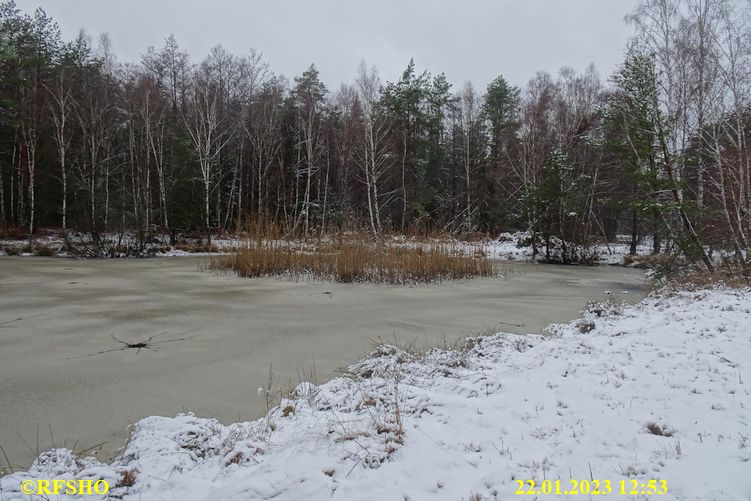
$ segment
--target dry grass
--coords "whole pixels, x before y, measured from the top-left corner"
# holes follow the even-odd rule
[[[751,284],[751,280],[739,274],[734,270],[723,269],[718,270],[713,274],[709,273],[705,270],[691,271],[685,273],[681,276],[674,277],[668,285],[685,290],[696,290],[719,286],[731,288],[743,288],[747,287]]]
[[[715,265],[716,269],[714,273],[710,273],[699,263],[691,263],[681,256],[673,254],[662,254],[658,255],[624,256],[624,265],[637,268],[649,270],[651,282],[658,287],[665,287],[686,290],[693,290],[716,286],[722,286],[734,288],[747,287],[751,282],[751,277],[745,276],[743,271],[734,260],[726,257],[716,260]]]
[[[310,245],[287,241],[262,241],[258,239],[250,241],[234,255],[212,257],[207,262],[206,268],[213,271],[226,271],[233,272],[242,277],[286,276],[293,279],[306,278],[329,280],[346,283],[357,282],[396,284],[410,284],[493,275],[492,263],[484,257],[472,257],[463,255],[458,247],[440,244],[428,245],[400,246],[369,242],[361,238],[341,243],[327,242]]]
[[[243,461],[244,457],[244,455],[242,451],[238,451],[226,461],[225,466],[228,466],[232,464],[239,464]]]
[[[129,470],[125,470],[121,472],[121,477],[118,483],[117,482],[117,487],[131,487],[136,484],[136,479],[137,469],[131,469]]]
[[[661,426],[658,424],[653,422],[649,422],[646,426],[647,431],[651,434],[659,436],[670,437],[674,434],[671,428],[665,425]]]
[[[268,218],[256,218],[246,222],[239,233],[239,236],[247,240],[269,239],[274,240],[282,239],[292,231],[286,228],[278,222]]]

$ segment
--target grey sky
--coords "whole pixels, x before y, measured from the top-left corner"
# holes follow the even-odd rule
[[[236,54],[255,48],[261,52],[273,71],[291,78],[300,73],[313,61],[319,69],[322,78],[330,88],[353,78],[360,59],[376,65],[383,80],[396,80],[411,57],[415,58],[418,70],[427,69],[433,73],[444,72],[456,87],[469,80],[482,87],[500,73],[516,85],[524,85],[539,69],[555,73],[566,64],[580,71],[593,61],[603,75],[608,76],[621,60],[628,33],[623,17],[636,5],[636,0],[266,0],[17,0],[18,6],[28,12],[41,5],[60,25],[66,39],[73,38],[82,27],[93,37],[104,31],[109,33],[119,59],[126,62],[137,61],[149,45],[161,46],[165,37],[172,32],[195,61],[204,57],[212,46],[220,43]]]

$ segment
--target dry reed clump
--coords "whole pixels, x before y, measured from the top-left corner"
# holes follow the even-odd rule
[[[654,435],[668,437],[672,437],[674,433],[672,429],[665,425],[660,426],[659,424],[652,422],[646,423],[646,428],[649,433]]]
[[[458,248],[449,245],[411,246],[399,246],[363,241],[309,245],[287,241],[256,241],[250,241],[233,255],[212,257],[207,261],[206,268],[212,271],[229,271],[243,277],[287,276],[292,279],[307,278],[330,280],[346,283],[357,282],[396,284],[410,284],[493,275],[491,262],[483,257],[471,257],[462,254]]]

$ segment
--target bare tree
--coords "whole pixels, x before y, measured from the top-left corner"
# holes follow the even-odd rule
[[[88,212],[90,230],[94,239],[98,239],[98,190],[104,183],[105,191],[105,215],[108,210],[109,196],[108,192],[109,182],[109,173],[108,168],[110,143],[114,129],[115,100],[111,90],[112,83],[107,75],[101,72],[97,65],[92,65],[86,68],[81,88],[81,97],[75,103],[75,114],[82,134],[83,152],[81,160],[77,165],[79,176],[87,188],[89,208]]]
[[[283,138],[281,117],[284,94],[283,82],[276,78],[272,78],[263,83],[256,99],[252,106],[253,110],[245,131],[253,147],[255,155],[254,159],[256,211],[258,217],[267,210],[266,204],[267,176],[272,166],[279,161]]]
[[[719,13],[715,50],[718,78],[710,83],[707,106],[708,123],[712,124],[707,135],[715,168],[709,172],[712,183],[716,188],[721,210],[737,262],[745,276],[751,276],[751,243],[748,238],[751,227],[751,215],[749,211],[749,158],[747,147],[745,120],[746,107],[751,93],[749,82],[751,75],[751,46],[747,32],[747,18],[741,16],[728,4]]]
[[[686,23],[681,10],[683,0],[644,0],[627,19],[637,28],[637,43],[632,44],[632,50],[639,51],[645,48],[654,54],[658,72],[662,77],[657,79],[660,90],[655,96],[657,103],[653,120],[658,149],[661,155],[661,167],[674,203],[679,221],[693,248],[688,255],[698,255],[709,271],[714,273],[714,267],[706,251],[692,218],[687,210],[682,184],[685,169],[686,153],[691,131],[689,106],[695,83],[691,70],[689,53],[680,42],[681,25]]]
[[[268,65],[262,61],[261,53],[251,50],[248,55],[236,60],[234,73],[236,77],[230,83],[227,95],[228,105],[235,109],[234,118],[236,125],[234,133],[238,143],[236,160],[233,164],[232,180],[228,202],[226,221],[229,221],[233,207],[236,206],[237,218],[236,226],[240,229],[243,211],[243,162],[245,150],[245,141],[249,140],[253,144],[250,124],[256,111],[255,101],[260,87],[268,76]],[[262,179],[257,182],[262,186]]]
[[[526,219],[528,229],[535,232],[541,215],[534,198],[534,194],[541,182],[544,168],[550,157],[554,143],[553,110],[557,92],[555,84],[549,74],[540,72],[529,83],[522,98],[518,150],[518,161],[512,163],[512,170],[519,186],[518,191],[511,192],[514,198],[520,198],[523,205],[522,212]]]
[[[383,194],[381,187],[384,175],[391,166],[392,162],[389,152],[388,138],[391,130],[387,114],[379,109],[381,83],[375,66],[368,68],[363,60],[359,66],[357,78],[355,82],[358,98],[362,108],[362,130],[359,145],[359,150],[356,158],[363,174],[366,188],[369,219],[371,229],[376,236],[382,232],[381,213],[381,203],[380,199]]]
[[[479,142],[483,132],[478,129],[482,126],[481,113],[482,105],[479,97],[471,83],[467,82],[462,90],[459,101],[459,108],[462,136],[462,163],[464,168],[465,184],[465,191],[464,226],[466,231],[471,231],[473,227],[472,188],[472,176],[478,162],[478,154],[481,153]]]
[[[74,113],[74,101],[70,84],[65,67],[61,67],[56,75],[53,86],[47,88],[49,95],[48,104],[54,125],[53,136],[57,150],[63,194],[61,214],[63,232],[67,231],[68,173],[66,161],[68,152],[70,148],[72,135],[71,124]]]
[[[211,193],[217,160],[228,139],[219,116],[219,110],[220,88],[211,65],[206,61],[199,66],[194,75],[191,95],[189,105],[189,114],[184,114],[183,119],[192,141],[198,160],[204,190],[204,225],[207,241],[211,242]]]
[[[144,97],[144,105],[141,110],[143,122],[145,126],[145,130],[146,140],[150,153],[153,157],[159,185],[159,196],[160,204],[161,222],[164,228],[169,228],[167,193],[165,170],[165,135],[167,107],[161,100],[159,95],[149,86]]]

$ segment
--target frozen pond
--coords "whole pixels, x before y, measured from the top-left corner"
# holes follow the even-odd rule
[[[173,415],[187,410],[227,422],[254,419],[266,412],[266,402],[257,389],[266,385],[271,367],[276,385],[296,384],[301,378],[325,381],[370,350],[375,339],[437,346],[483,331],[539,332],[546,324],[574,319],[589,300],[607,298],[635,302],[645,295],[642,272],[620,267],[587,268],[519,263],[498,265],[506,276],[424,286],[404,287],[243,279],[198,271],[200,258],[184,258],[74,261],[62,259],[1,257],[0,262],[0,444],[14,464],[26,467],[38,451],[64,446],[80,451],[92,448],[102,458],[109,458],[127,437],[126,426],[147,415]],[[152,349],[127,348],[120,341],[135,344],[151,339]]]

